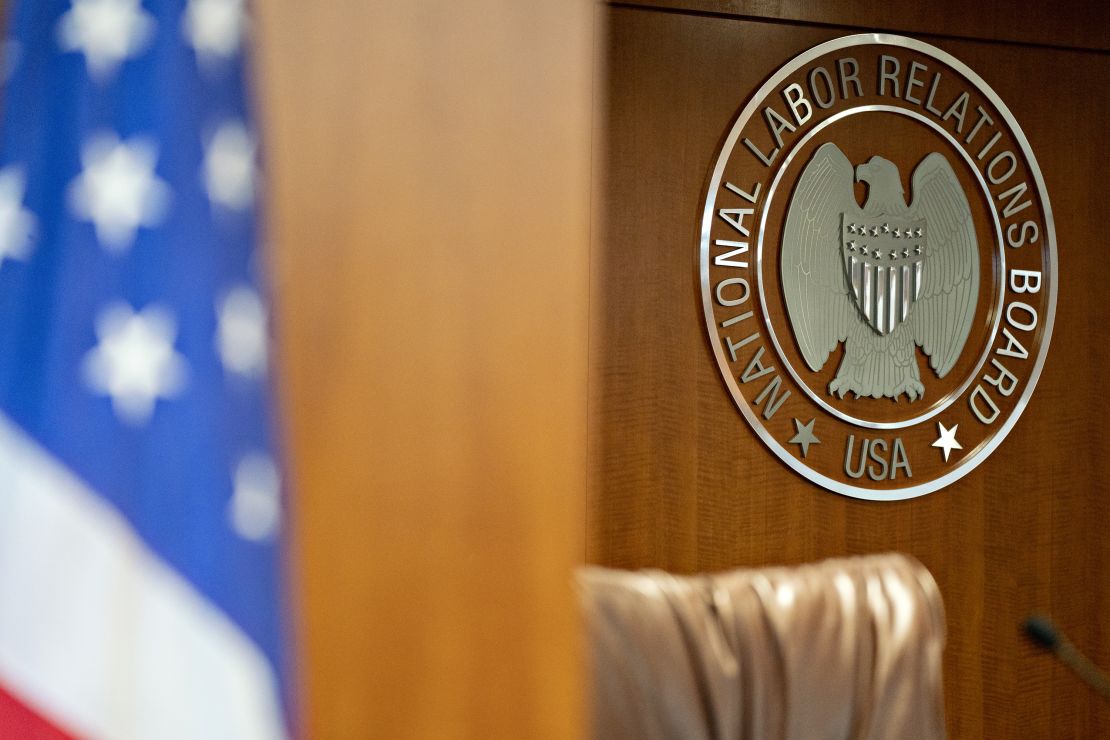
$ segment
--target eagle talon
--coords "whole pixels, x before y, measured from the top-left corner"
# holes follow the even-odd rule
[[[893,392],[893,396],[897,402],[901,394],[905,393],[911,403],[924,396],[925,389],[923,384],[919,381],[910,377],[897,386]]]
[[[829,385],[829,393],[837,395],[840,399],[844,398],[847,393],[855,393],[856,400],[860,397],[859,389],[855,388],[851,380],[846,378],[834,378]]]
[[[925,387],[918,379],[908,378],[896,386],[890,393],[876,392],[870,396],[876,398],[888,397],[899,403],[901,395],[905,394],[911,403],[924,396]],[[832,380],[828,387],[828,392],[842,399],[849,393],[853,394],[855,399],[860,399],[864,391],[857,387],[852,378],[845,378],[837,377]]]

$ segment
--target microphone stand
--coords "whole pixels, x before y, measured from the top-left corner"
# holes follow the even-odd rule
[[[1052,653],[1106,700],[1110,701],[1110,678],[1074,646],[1055,626],[1047,617],[1034,615],[1027,618],[1023,624],[1024,633],[1036,644]]]

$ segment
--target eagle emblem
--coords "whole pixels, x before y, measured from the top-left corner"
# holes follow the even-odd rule
[[[878,155],[855,168],[835,143],[823,144],[802,172],[789,207],[783,234],[781,274],[788,317],[804,360],[812,371],[819,371],[840,343],[844,343],[844,356],[828,389],[831,395],[898,399],[904,393],[911,402],[925,395],[915,351],[921,346],[938,378],[943,378],[954,366],[967,340],[975,313],[979,282],[979,257],[974,225],[968,200],[948,160],[938,152],[927,154],[912,175],[912,202],[907,205],[897,166]],[[856,180],[868,184],[867,198],[861,208],[853,194]]]

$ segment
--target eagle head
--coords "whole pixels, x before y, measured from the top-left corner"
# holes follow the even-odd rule
[[[869,161],[856,167],[855,172],[857,182],[862,181],[868,184],[868,194],[864,209],[874,213],[895,213],[904,210],[906,206],[902,184],[898,169],[891,161],[879,156],[872,156]]]

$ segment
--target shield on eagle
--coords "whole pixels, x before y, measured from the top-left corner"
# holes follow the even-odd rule
[[[919,399],[925,392],[918,368],[915,345],[925,352],[937,377],[944,377],[954,366],[965,345],[975,314],[979,281],[979,259],[975,227],[967,197],[946,157],[936,151],[923,158],[912,174],[913,201],[907,204],[897,166],[878,155],[855,168],[834,143],[819,147],[799,178],[788,210],[783,235],[781,275],[788,316],[800,351],[811,371],[820,371],[833,350],[843,341],[846,350],[828,391],[842,398],[849,393],[859,396]],[[856,201],[854,182],[866,182],[868,193],[862,206]]]
[[[920,295],[927,227],[924,220],[907,221],[888,218],[879,223],[858,223],[847,214],[842,214],[841,247],[845,270],[855,303],[871,327],[881,335],[887,335],[908,317],[911,308]]]

